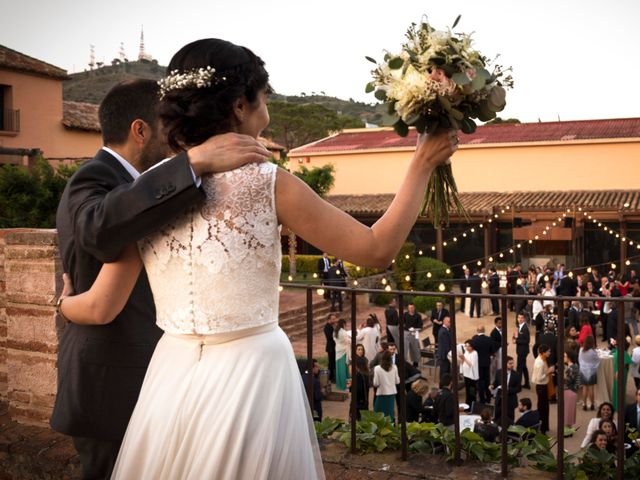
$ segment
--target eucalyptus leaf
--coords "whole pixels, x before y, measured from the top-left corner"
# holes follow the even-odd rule
[[[452,29],[454,29],[457,25],[461,18],[461,15],[458,15],[453,24],[451,28]]]
[[[389,126],[395,124],[398,120],[399,119],[398,115],[394,113],[392,114],[384,113],[382,116],[382,124],[386,126]]]
[[[488,98],[490,102],[497,106],[505,105],[506,101],[506,93],[505,89],[500,86],[494,86],[491,90]]]
[[[471,84],[472,88],[477,91],[477,90],[481,90],[485,85],[485,79],[480,76],[476,76],[472,81]]]
[[[366,59],[371,62],[377,65],[377,61],[371,57],[369,56],[365,56],[365,60]]]
[[[414,125],[418,133],[422,134],[426,131],[427,123],[426,117],[423,115],[421,115]]]
[[[453,74],[451,78],[458,85],[463,86],[468,84],[472,82],[471,81],[467,75],[464,73],[458,72],[454,74]]]
[[[376,90],[374,94],[375,98],[376,98],[381,101],[385,101],[387,99],[387,95],[385,90],[379,89],[377,90]]]
[[[474,121],[468,118],[464,118],[460,123],[461,128],[462,132],[466,134],[470,134],[474,133],[476,129],[476,125]]]
[[[403,120],[406,124],[410,126],[414,126],[417,121],[419,120],[421,115],[417,113],[413,113],[408,116],[408,117],[403,119]]]
[[[408,126],[405,122],[400,119],[393,125],[393,127],[397,134],[402,137],[406,137],[408,134],[408,130],[409,132]]]
[[[491,78],[491,74],[485,69],[480,67],[475,69],[476,73],[476,76],[482,77],[485,80],[489,80],[487,79]]]
[[[451,114],[455,119],[460,121],[463,120],[464,116],[464,115],[462,112],[455,108],[451,108],[450,112]]]
[[[389,59],[388,65],[390,69],[397,69],[401,68],[404,64],[404,60],[400,57],[395,57],[390,60]]]
[[[375,90],[375,86],[374,82],[368,82],[365,88],[365,93],[370,93]]]
[[[447,98],[443,96],[438,96],[437,99],[440,104],[447,112],[451,110],[451,103],[448,98]]]

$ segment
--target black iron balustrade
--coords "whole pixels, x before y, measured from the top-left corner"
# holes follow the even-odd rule
[[[398,300],[399,316],[399,332],[404,332],[404,302],[406,297],[435,297],[448,299],[451,325],[452,349],[458,344],[456,328],[456,298],[498,299],[502,318],[501,371],[502,375],[500,392],[502,406],[508,405],[507,371],[507,341],[509,328],[507,300],[528,300],[553,301],[558,307],[558,324],[557,347],[558,353],[557,374],[557,412],[557,479],[564,479],[564,364],[563,359],[565,351],[563,301],[586,301],[585,297],[484,294],[388,290],[288,283],[281,283],[283,287],[306,290],[307,319],[307,372],[313,372],[313,294],[317,289],[342,291],[349,294],[351,303],[350,313],[351,327],[351,359],[356,357],[357,330],[356,315],[357,296],[364,294],[386,294],[396,296]],[[625,460],[624,432],[624,406],[626,391],[626,382],[618,381],[617,401],[618,423],[616,459],[616,479],[622,480]],[[398,392],[400,405],[398,416],[401,432],[401,459],[406,461],[408,444],[406,426],[406,417],[405,362],[399,362],[400,387]],[[617,307],[617,346],[625,345],[625,304],[638,301],[635,297],[588,297],[588,302],[606,302],[615,303]],[[501,412],[501,477],[507,479],[509,470],[508,465],[507,435],[508,423],[507,408],[502,407]],[[352,388],[350,410],[351,442],[350,447],[351,453],[356,453],[356,424],[357,388]],[[454,423],[455,444],[454,451],[454,462],[460,462],[461,447],[459,411],[455,408]],[[459,405],[458,376],[458,362],[457,355],[451,354],[454,405]],[[398,341],[398,357],[405,359],[404,335],[400,333]],[[617,372],[624,372],[624,354],[617,354]],[[308,381],[307,392],[309,404],[313,406],[313,381]],[[355,362],[351,362],[351,378],[356,379]]]

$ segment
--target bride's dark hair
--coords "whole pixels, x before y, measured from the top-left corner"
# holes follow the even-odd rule
[[[201,39],[182,47],[173,57],[167,69],[167,75],[176,70],[181,73],[210,66],[216,70],[211,86],[204,88],[193,87],[174,89],[166,92],[160,106],[160,115],[169,145],[175,150],[199,144],[212,136],[232,131],[234,124],[233,105],[236,100],[244,96],[250,104],[255,102],[260,91],[266,88],[269,93],[268,74],[264,67],[264,62],[249,49],[220,39]]]

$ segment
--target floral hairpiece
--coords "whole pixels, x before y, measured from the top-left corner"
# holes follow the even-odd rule
[[[182,73],[178,70],[174,70],[166,77],[158,81],[160,88],[160,96],[161,100],[169,91],[185,88],[195,87],[196,88],[207,88],[220,81],[226,80],[226,77],[215,78],[215,68],[208,66],[203,68],[193,69]]]

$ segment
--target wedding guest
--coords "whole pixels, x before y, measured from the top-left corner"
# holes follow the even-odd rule
[[[344,286],[344,276],[345,272],[338,267],[335,258],[331,262],[331,266],[326,274],[325,285],[335,287]],[[335,290],[331,289],[329,294],[331,305],[331,311],[336,311],[336,304],[338,305],[337,309],[342,313],[343,307],[343,299],[341,290]]]
[[[482,286],[482,281],[479,275],[479,270],[474,270],[473,274],[467,280],[467,285],[469,288],[471,294],[478,294],[482,293],[481,284]],[[477,318],[479,318],[482,316],[481,307],[481,299],[477,297],[472,297],[470,306],[469,317],[473,318],[475,310]]]
[[[452,341],[450,331],[450,317],[446,316],[443,321],[443,324],[439,332],[438,346],[436,352],[436,354],[440,368],[440,379],[442,380],[445,374],[451,373],[451,364],[448,356],[452,349]]]
[[[476,334],[471,340],[472,346],[477,353],[478,361],[478,374],[477,391],[480,402],[487,403],[491,400],[491,394],[489,390],[489,386],[491,382],[490,377],[491,358],[495,351],[495,346],[490,337],[485,334],[485,329],[484,325],[479,325],[476,329]]]
[[[410,389],[407,394],[406,401],[406,422],[426,422],[428,414],[425,408],[425,402],[429,394],[429,384],[427,380],[421,377],[413,382]]]
[[[579,382],[582,387],[583,410],[587,410],[589,401],[591,405],[589,409],[594,410],[594,387],[597,382],[597,371],[600,361],[597,353],[595,349],[595,338],[592,336],[587,336],[584,341],[584,344],[579,353]]]
[[[465,312],[466,304],[470,297],[464,296],[467,292],[467,288],[471,287],[469,286],[469,280],[471,276],[469,268],[465,268],[463,272],[463,278],[460,282],[460,290],[463,295],[462,298],[461,296],[460,310],[463,314]]]
[[[435,401],[434,407],[437,417],[438,422],[445,426],[450,426],[454,424],[455,406],[455,400],[451,390],[452,386],[452,377],[450,373],[446,373],[440,380],[440,391]]]
[[[498,316],[494,320],[495,325],[493,329],[490,334],[490,337],[493,343],[493,352],[492,359],[490,367],[490,378],[494,378],[495,374],[497,370],[502,368],[502,318]]]
[[[585,338],[589,336],[596,338],[595,337],[588,314],[587,312],[581,312],[580,318],[579,323],[580,321],[580,329],[578,338],[578,342],[582,348],[584,345]]]
[[[338,318],[335,313],[330,313],[323,330],[325,336],[326,342],[325,352],[327,353],[329,374],[329,381],[335,383],[336,363],[336,345],[334,337],[334,329],[337,324]]]
[[[407,306],[407,311],[403,313],[404,333],[406,353],[405,358],[406,356],[407,361],[411,361],[413,365],[417,367],[419,365],[420,357],[420,345],[419,340],[414,332],[420,332],[423,328],[423,320],[421,315],[416,310],[413,302],[409,302]]]
[[[374,318],[372,313],[366,320],[360,327],[360,328],[357,332],[356,341],[361,343],[364,351],[364,355],[367,357],[368,362],[372,361],[378,351],[379,337],[379,332],[376,326],[375,318]],[[351,332],[347,330],[346,335],[349,342],[351,338]],[[348,353],[350,350],[350,345],[348,348]]]
[[[387,333],[387,340],[390,342],[397,343],[399,340],[398,332],[399,326],[399,314],[397,308],[397,304],[395,298],[392,298],[389,303],[384,312],[385,316],[386,325]]]
[[[605,432],[607,436],[607,451],[610,453],[615,454],[616,450],[617,440],[617,429],[613,421],[604,419],[599,422],[599,429]]]
[[[549,377],[555,370],[554,366],[548,367],[547,360],[550,354],[548,345],[542,344],[538,350],[538,356],[534,363],[532,378],[532,383],[536,385],[536,391],[538,399],[537,408],[540,415],[541,423],[540,431],[544,434],[549,430],[549,400],[548,387]]]
[[[321,283],[321,285],[325,285],[328,277],[328,273],[331,266],[331,263],[327,252],[323,252],[322,257],[318,260],[317,265],[317,273]],[[330,298],[330,292],[327,290],[325,290],[324,295],[324,299],[327,300]]]
[[[349,376],[347,362],[347,352],[350,347],[345,327],[347,322],[343,319],[339,319],[334,330],[334,337],[336,345],[336,388],[340,390],[346,390],[346,383]]]
[[[521,413],[518,419],[514,424],[520,426],[527,428],[532,428],[539,424],[541,420],[540,413],[536,410],[532,410],[532,401],[528,398],[521,398],[518,403],[518,411]]]
[[[614,411],[612,403],[607,402],[603,402],[599,407],[596,413],[596,417],[593,418],[589,421],[585,435],[585,436],[581,444],[581,448],[586,448],[589,444],[590,441],[593,434],[599,427],[600,421],[603,419],[613,420],[613,415]]]
[[[579,368],[577,364],[577,359],[576,354],[572,351],[566,351],[564,355],[564,362],[565,366],[564,373],[564,425],[571,427],[576,423],[576,413],[577,393],[579,386]]]
[[[530,333],[523,314],[519,313],[517,315],[518,328],[516,332],[513,336],[513,340],[516,344],[517,362],[517,371],[524,383],[523,388],[528,389],[530,388],[530,384],[529,373],[527,365],[527,357],[530,351]]]
[[[517,407],[518,403],[517,394],[521,391],[520,382],[520,376],[514,369],[514,360],[510,355],[507,358],[507,398],[507,416],[510,426],[514,421],[514,411]],[[502,396],[501,392],[502,374],[502,370],[497,370],[492,387],[496,392],[496,398],[495,419],[497,422],[501,422],[502,406]]]
[[[313,400],[313,417],[314,421],[322,421],[323,415],[322,401],[324,398],[319,380],[319,376],[320,368],[316,358],[312,359],[312,372],[311,377],[307,369],[307,358],[297,359],[298,367],[306,390],[310,377],[312,378]]]
[[[614,348],[612,352],[613,354],[613,366],[614,373],[612,395],[612,403],[614,407],[614,411],[617,410],[618,402],[618,357],[619,353],[616,344],[617,343],[614,339],[611,344]],[[629,370],[632,363],[632,359],[628,352],[629,342],[625,340],[623,347],[624,363],[624,366],[622,378],[622,384],[624,387],[625,392],[626,388]],[[624,394],[623,399],[624,401]]]
[[[477,382],[479,377],[478,370],[478,354],[474,349],[471,340],[467,340],[464,345],[465,353],[459,355],[460,370],[464,378],[466,398],[465,401],[469,407],[476,401]]]
[[[632,447],[629,453],[635,453],[638,449],[638,442],[632,442],[629,436],[630,429],[640,430],[640,388],[636,389],[635,402],[627,406],[625,409],[624,421],[627,426],[625,429],[625,440],[627,443],[631,443]]]
[[[632,351],[632,356],[631,354],[632,362],[631,371],[633,376],[636,388],[640,388],[640,335],[635,335],[635,341],[636,347]]]
[[[589,440],[588,448],[597,451],[607,451],[607,445],[608,441],[606,432],[599,429],[594,431]]]
[[[355,377],[355,381],[349,381],[348,384],[353,395],[355,385],[356,393],[356,419],[361,420],[361,410],[369,411],[369,405],[370,373],[367,360],[363,355],[356,358],[354,364],[356,373]]]
[[[482,437],[484,441],[489,442],[496,442],[498,437],[500,433],[500,429],[496,423],[492,421],[491,408],[485,407],[481,412],[481,419],[475,423],[473,431]]]
[[[449,316],[449,311],[444,307],[444,303],[441,301],[437,301],[435,308],[431,311],[432,331],[434,338],[434,344],[437,345],[438,341],[438,333],[440,329],[443,324],[444,317]]]
[[[499,294],[500,290],[499,283],[500,285],[500,280],[495,267],[489,267],[489,281],[488,279],[489,292],[491,294]],[[491,298],[492,311],[492,315],[499,315],[499,303],[497,298]]]
[[[397,392],[397,386],[400,382],[397,366],[391,363],[391,353],[388,351],[382,353],[380,360],[380,365],[377,365],[374,369],[373,385],[377,388],[374,404],[374,412],[381,412],[392,420],[395,418],[394,413],[394,405]]]

